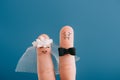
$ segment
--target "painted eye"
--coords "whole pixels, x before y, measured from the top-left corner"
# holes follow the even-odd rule
[[[46,47],[49,48],[51,47]]]
[[[44,47],[39,47],[41,49]]]
[[[66,34],[66,32],[63,32],[64,37]]]
[[[71,34],[71,32],[68,32],[69,37]]]

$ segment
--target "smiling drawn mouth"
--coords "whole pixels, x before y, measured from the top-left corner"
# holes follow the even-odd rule
[[[42,53],[46,54],[47,53],[46,49],[45,51],[42,51]]]

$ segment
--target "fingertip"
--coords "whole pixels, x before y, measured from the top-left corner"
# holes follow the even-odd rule
[[[60,31],[60,47],[68,48],[73,46],[74,39],[74,35],[73,28],[70,26],[64,26]]]
[[[60,33],[64,32],[65,31],[69,31],[73,32],[73,28],[71,26],[67,25],[63,27],[60,31]]]
[[[46,38],[44,39],[49,39],[49,36],[46,34],[42,34],[38,36],[38,40],[39,39],[42,37]]]

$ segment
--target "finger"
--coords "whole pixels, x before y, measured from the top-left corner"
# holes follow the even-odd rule
[[[51,45],[48,45],[48,47],[43,47],[37,48],[37,65],[38,79],[41,80],[55,80],[54,68],[53,65],[51,55]],[[46,34],[42,34],[42,35],[37,38],[40,38],[41,36],[44,37],[45,39],[49,39],[49,38]]]
[[[75,58],[73,55],[67,54],[63,56],[61,56],[59,57],[60,65],[59,63],[60,76],[61,80],[75,80],[76,74]],[[74,39],[74,34],[73,30],[70,26],[66,26],[62,28],[60,32],[60,47],[62,48],[66,48],[67,49],[73,47],[74,43],[73,45]]]

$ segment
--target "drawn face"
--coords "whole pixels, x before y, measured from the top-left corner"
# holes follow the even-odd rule
[[[69,40],[71,38],[71,34],[73,33],[69,32],[63,32],[63,35],[64,39]]]
[[[74,37],[74,33],[72,28],[68,26],[66,26],[62,28],[60,32],[60,47],[66,48],[73,47]]]
[[[49,46],[47,47],[40,47],[40,53],[45,54],[50,53],[51,49],[51,47]]]
[[[51,47],[49,46],[47,47],[41,47],[37,49],[38,54],[41,55],[46,54],[50,54],[51,52]]]

